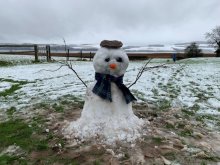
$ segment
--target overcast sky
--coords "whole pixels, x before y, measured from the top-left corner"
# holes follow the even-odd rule
[[[165,43],[170,43],[192,41],[205,40],[204,34],[220,24],[220,0],[0,0],[0,42],[7,42],[20,43],[24,42],[47,43],[63,43],[62,38],[64,38],[68,44],[81,43],[98,43],[104,39],[117,39],[122,41],[127,44],[142,44]]]

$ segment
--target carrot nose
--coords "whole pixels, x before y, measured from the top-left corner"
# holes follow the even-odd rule
[[[109,67],[112,69],[115,69],[117,65],[114,63],[110,64],[109,63]]]

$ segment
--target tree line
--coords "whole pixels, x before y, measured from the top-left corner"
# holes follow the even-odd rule
[[[220,57],[220,26],[216,26],[215,28],[210,31],[212,32],[207,32],[205,35],[206,38],[209,44],[211,44],[215,49],[215,51],[216,57]],[[188,46],[186,47],[185,52],[186,56],[190,58],[191,57],[202,57],[202,51],[194,41],[193,43],[192,43]]]

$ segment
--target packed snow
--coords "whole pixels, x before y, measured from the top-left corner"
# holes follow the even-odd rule
[[[159,65],[163,63],[167,63],[165,67],[158,68],[149,70],[143,73],[143,74],[136,84],[131,87],[131,90],[138,100],[138,102],[145,102],[160,107],[165,103],[169,104],[172,107],[178,107],[192,109],[198,108],[198,113],[205,113],[220,114],[220,58],[196,58],[194,59],[187,59],[179,61],[176,63],[158,59],[152,60],[148,66],[152,66]],[[36,103],[53,101],[60,97],[67,95],[73,95],[84,100],[86,88],[74,74],[71,70],[65,67],[53,72],[50,70],[55,70],[60,67],[61,64],[57,63],[46,63],[44,64],[34,64],[18,65],[7,67],[0,67],[0,109],[6,110],[11,107],[16,107],[17,110],[21,110]],[[72,63],[74,68],[82,79],[88,84],[94,81],[94,72],[92,62],[73,61]],[[147,61],[131,61],[124,78],[124,83],[128,85],[134,81],[139,70]],[[6,96],[1,96],[1,93],[11,88],[14,83],[19,83],[19,81],[26,81],[27,83],[20,85],[21,88]]]

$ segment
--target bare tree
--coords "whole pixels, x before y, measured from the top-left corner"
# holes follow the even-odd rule
[[[207,41],[211,44],[216,48],[216,54],[219,58],[220,56],[220,26],[216,26],[216,28],[212,29],[212,31],[205,34],[206,36]]]

